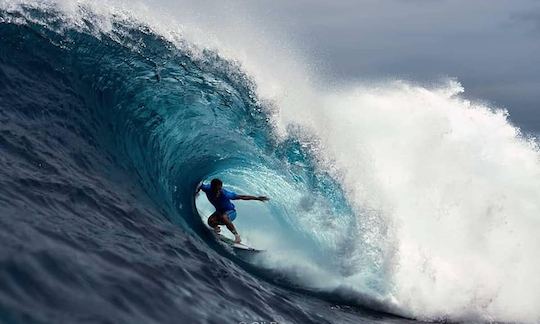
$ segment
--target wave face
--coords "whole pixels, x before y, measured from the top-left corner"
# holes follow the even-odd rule
[[[2,251],[1,266],[0,318],[2,322],[43,323],[47,322],[162,323],[237,323],[243,321],[277,321],[285,323],[352,322],[359,318],[376,320],[377,315],[335,305],[271,283],[281,279],[267,275],[263,281],[244,268],[247,264],[216,244],[204,229],[193,202],[193,193],[196,183],[213,175],[219,175],[247,191],[280,188],[279,179],[315,177],[313,173],[292,173],[287,163],[295,143],[279,145],[273,140],[268,116],[257,102],[252,83],[237,67],[208,51],[196,56],[187,48],[179,48],[151,31],[149,27],[123,19],[111,19],[111,30],[107,34],[98,28],[100,16],[82,9],[81,25],[73,22],[54,6],[20,5],[0,11],[0,103],[1,123],[0,144],[2,149],[0,202]]]
[[[536,143],[526,139],[506,120],[506,113],[460,99],[461,86],[452,82],[435,90],[399,83],[337,91],[331,94],[301,84],[286,97],[264,98],[266,85],[258,75],[244,74],[242,62],[224,59],[217,52],[198,48],[181,35],[168,36],[126,13],[100,13],[94,6],[76,5],[68,10],[52,3],[0,3],[0,113],[1,177],[0,201],[2,238],[0,316],[6,322],[194,322],[276,321],[301,323],[314,322],[406,321],[377,311],[426,320],[538,321],[540,317],[536,306],[540,301],[539,262],[534,258],[539,242],[540,163]],[[193,200],[196,183],[217,176],[236,191],[272,196],[270,204],[238,203],[238,227],[247,243],[267,250],[266,254],[246,259],[230,253],[213,240],[202,223],[211,210],[203,199]],[[335,307],[335,303],[362,307]]]

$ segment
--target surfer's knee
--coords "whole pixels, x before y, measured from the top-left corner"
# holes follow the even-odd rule
[[[231,223],[232,223],[230,219],[226,213],[225,213],[221,215],[221,222],[226,225],[230,224]]]
[[[217,218],[215,214],[213,214],[208,218],[207,223],[208,225],[213,228],[217,226],[218,226]]]

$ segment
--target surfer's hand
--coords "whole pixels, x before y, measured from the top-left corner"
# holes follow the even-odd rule
[[[264,196],[260,196],[256,198],[258,198],[258,200],[263,201],[267,201],[270,199],[268,197]]]

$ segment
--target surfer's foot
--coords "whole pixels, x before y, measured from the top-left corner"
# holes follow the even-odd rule
[[[235,243],[240,243],[241,241],[240,235],[239,234],[235,234]]]
[[[214,232],[217,234],[218,234],[222,231],[221,230],[219,226],[217,226],[213,228]]]

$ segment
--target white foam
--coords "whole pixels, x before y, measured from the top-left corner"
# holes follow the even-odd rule
[[[326,96],[321,107],[308,122],[321,139],[323,151],[333,159],[327,162],[337,167],[351,201],[357,207],[359,220],[369,222],[390,270],[391,292],[397,304],[406,314],[425,319],[445,318],[535,322],[540,319],[540,280],[536,274],[540,272],[540,262],[536,257],[540,241],[540,165],[537,144],[520,136],[520,131],[509,123],[505,111],[492,109],[460,98],[461,86],[454,82],[434,90],[397,82],[376,87],[361,86]],[[377,210],[375,217],[365,210]],[[382,236],[381,229],[389,231]]]

